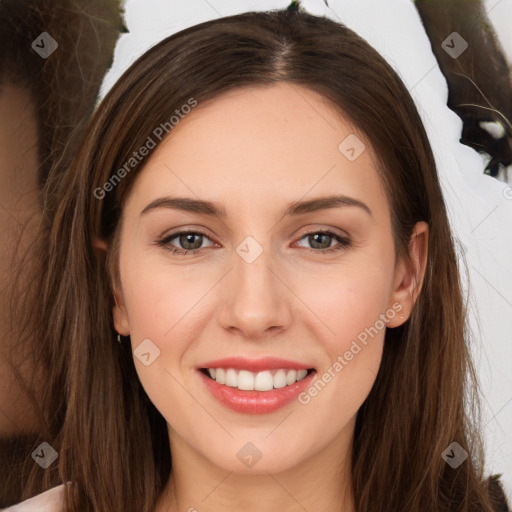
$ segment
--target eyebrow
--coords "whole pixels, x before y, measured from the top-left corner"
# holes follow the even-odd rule
[[[222,206],[215,202],[184,197],[175,197],[167,196],[156,199],[146,206],[141,212],[141,216],[159,208],[167,208],[221,218],[227,218],[226,210]],[[338,195],[334,196],[326,196],[303,201],[298,201],[288,204],[283,216],[294,216],[328,209],[344,207],[358,207],[365,211],[372,217],[371,209],[363,202],[357,199],[343,195]]]

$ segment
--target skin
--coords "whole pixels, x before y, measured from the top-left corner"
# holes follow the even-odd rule
[[[232,412],[210,396],[195,368],[208,360],[235,355],[257,358],[268,355],[287,358],[314,366],[320,376],[350,348],[352,341],[398,302],[404,309],[386,322],[389,329],[406,321],[421,287],[427,258],[428,226],[423,222],[416,224],[410,247],[412,265],[400,260],[396,268],[389,205],[376,171],[377,159],[368,140],[316,93],[302,87],[280,84],[265,88],[240,89],[194,108],[150,157],[135,182],[123,210],[119,258],[120,280],[113,285],[116,302],[113,312],[116,331],[130,336],[133,350],[147,337],[160,349],[160,356],[147,367],[134,357],[138,375],[147,394],[167,421],[174,468],[168,485],[160,497],[156,511],[290,511],[304,510],[354,512],[349,464],[356,414],[371,390],[381,362],[384,328],[305,406],[296,400],[274,413],[257,416]],[[167,194],[219,202],[226,210],[226,219],[161,207],[140,215],[149,203]],[[336,208],[282,218],[289,202],[334,194],[344,194],[366,203],[372,214],[356,206]],[[202,247],[197,254],[178,255],[156,244],[158,240],[186,228],[206,234],[184,247],[177,236],[166,246],[180,249]],[[349,161],[337,148],[350,133],[355,133],[367,148],[355,161]],[[235,250],[248,235],[254,237],[264,250],[253,263],[247,263]],[[351,246],[326,254],[326,248],[340,244],[335,238],[316,241],[307,235],[326,229],[351,240]],[[249,441],[263,454],[251,469],[240,462],[236,453]]]
[[[17,382],[7,362],[9,351],[14,350],[19,364],[25,359],[16,345],[19,337],[17,326],[13,326],[10,313],[11,287],[14,273],[13,258],[27,255],[22,268],[28,270],[31,258],[30,245],[33,241],[40,216],[37,179],[38,165],[37,139],[38,135],[36,116],[34,106],[27,91],[11,84],[3,83],[0,88],[0,229],[1,236],[0,251],[0,330],[6,334],[0,348],[0,435],[5,437],[35,431],[37,423],[35,414],[25,394]],[[25,362],[19,366],[23,376],[29,383],[34,376],[34,369],[29,363]],[[20,287],[26,286],[25,274],[21,274]]]

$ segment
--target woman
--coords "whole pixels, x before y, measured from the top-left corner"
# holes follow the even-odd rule
[[[37,315],[41,326],[39,336],[51,369],[44,407],[47,429],[33,458],[47,462],[46,487],[70,481],[75,492],[66,494],[65,511],[290,510],[341,511],[498,511],[483,474],[483,457],[475,416],[474,371],[465,341],[465,312],[450,229],[429,142],[410,95],[394,71],[365,41],[339,23],[295,11],[240,14],[201,24],[171,36],[152,48],[129,68],[97,109],[74,163],[63,179],[47,182],[46,213],[54,220],[49,233],[50,247]],[[34,494],[38,465],[28,460],[26,497]],[[59,386],[66,386],[66,400],[57,399]]]

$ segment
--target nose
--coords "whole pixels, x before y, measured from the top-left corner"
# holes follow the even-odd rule
[[[279,271],[279,266],[272,259],[268,250],[264,250],[254,261],[246,260],[235,252],[233,256],[233,263],[234,267],[224,282],[220,310],[220,321],[224,329],[237,333],[245,338],[256,340],[277,334],[288,327],[291,320],[290,297],[291,293]]]

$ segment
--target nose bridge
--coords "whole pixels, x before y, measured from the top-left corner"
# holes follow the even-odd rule
[[[268,237],[260,244],[256,238],[252,236],[248,236],[236,247],[234,259],[235,270],[234,275],[236,292],[238,295],[238,300],[254,304],[261,302],[270,309],[271,303],[276,299],[276,295],[280,291],[275,289],[276,285],[275,279],[271,270],[273,264],[272,251]],[[257,305],[261,309],[262,304]]]
[[[274,275],[276,264],[273,257],[268,236],[262,244],[252,236],[248,236],[236,247],[233,256],[233,270],[227,292],[228,296],[224,302],[223,323],[225,328],[236,328],[242,331],[248,336],[258,336],[271,327],[282,327],[288,320],[286,301],[283,292],[283,286],[279,279]]]

